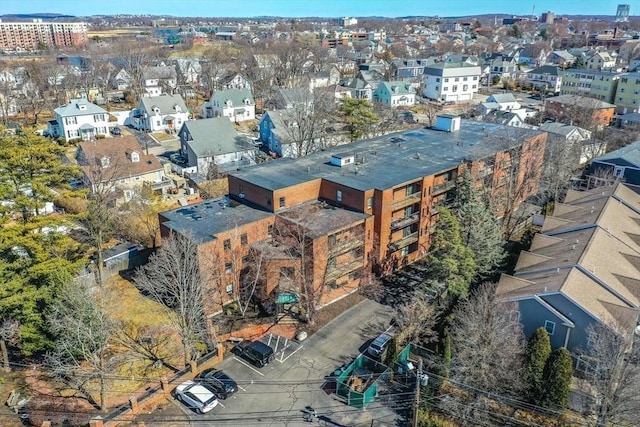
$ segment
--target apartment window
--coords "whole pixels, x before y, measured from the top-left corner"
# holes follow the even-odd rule
[[[436,82],[440,82],[440,78],[436,78],[435,80]]]
[[[279,200],[279,206],[280,208],[285,207],[285,197],[280,197]]]
[[[555,326],[556,326],[555,322],[549,321],[547,321],[549,320],[545,321],[545,326],[544,324],[545,329],[550,336],[551,336],[554,334],[555,330]]]
[[[233,263],[231,262],[225,262],[225,273],[228,274],[232,273],[233,269]]]
[[[224,251],[228,251],[227,252],[231,250],[231,243],[230,239],[225,239],[223,243]]]
[[[473,78],[473,81],[477,81],[478,79],[477,75],[476,77],[475,75]]]
[[[233,284],[227,284],[226,289],[226,291],[228,295],[232,295],[233,293]]]
[[[454,85],[452,88],[452,91],[456,92],[458,89],[458,85]]]
[[[374,199],[373,197],[369,197],[368,199],[367,197],[367,207],[368,209],[372,209],[374,205]]]
[[[468,85],[464,84],[466,85],[463,85],[463,91],[467,91],[468,89]]]
[[[271,224],[272,225],[268,225],[268,234],[270,235],[272,234],[274,230],[274,226]]]
[[[401,252],[401,256],[404,257],[408,256],[409,254],[409,248],[410,247],[406,246],[402,248]]]
[[[446,78],[445,77],[444,82],[449,82],[449,80],[450,79]]]
[[[341,190],[337,190],[336,193],[336,200],[339,202],[343,201],[342,200],[342,192]]]
[[[469,79],[467,77],[463,77],[463,81],[467,81]]]
[[[248,242],[248,238],[246,233],[245,233],[240,236],[241,245],[246,246]]]
[[[448,87],[444,87],[443,89],[443,93],[445,91],[448,91]]]
[[[458,82],[459,80],[459,79],[457,76],[455,79],[455,82]]]

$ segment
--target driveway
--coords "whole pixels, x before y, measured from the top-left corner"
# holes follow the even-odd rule
[[[227,400],[222,400],[214,410],[204,415],[197,415],[177,402],[164,409],[161,415],[157,412],[150,416],[157,420],[163,415],[169,420],[183,419],[194,425],[207,420],[219,425],[266,426],[303,426],[316,425],[341,426],[366,426],[403,425],[402,418],[378,398],[364,410],[348,406],[337,397],[325,382],[325,378],[346,361],[351,360],[366,348],[369,342],[388,327],[392,316],[390,308],[372,301],[365,300],[337,317],[318,332],[301,343],[300,347],[291,347],[267,367],[258,369],[230,354],[217,367],[223,370],[239,383],[239,391]],[[310,407],[316,411],[318,418],[312,423],[303,421],[306,408]]]

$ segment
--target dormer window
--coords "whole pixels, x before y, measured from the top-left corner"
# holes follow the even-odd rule
[[[133,151],[131,154],[131,161],[134,162],[138,162],[140,161],[140,157],[138,152],[137,151]]]
[[[227,107],[233,107],[233,104],[231,100],[227,100],[225,103]]]
[[[157,106],[153,106],[152,109],[153,113],[158,114],[160,114],[160,110]]]
[[[174,107],[174,110],[179,113],[183,111],[182,110],[180,106],[176,104]]]
[[[249,99],[245,99],[244,101],[245,105],[249,105],[250,104],[250,100]]]
[[[105,168],[109,167],[110,163],[110,161],[109,157],[105,156],[104,156],[100,159],[101,165],[104,169]]]

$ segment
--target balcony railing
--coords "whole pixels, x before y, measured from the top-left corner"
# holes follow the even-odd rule
[[[173,181],[169,179],[165,179],[165,180],[153,182],[148,181],[147,184],[150,185],[151,189],[154,190],[159,190],[161,189],[173,187],[175,185]]]
[[[392,208],[395,210],[402,208],[415,203],[419,201],[420,200],[422,191],[420,190],[400,199],[396,200],[393,201]]]
[[[415,223],[419,221],[420,216],[419,213],[415,213],[410,216],[401,218],[401,219],[396,220],[391,223],[391,230],[394,231]]]
[[[363,267],[364,265],[364,258],[360,257],[349,262],[340,264],[335,266],[327,266],[327,272],[325,276],[325,283],[333,281],[338,279],[346,275]]]
[[[392,243],[388,246],[391,251],[396,251],[409,245],[418,241],[419,233],[415,232],[411,234],[406,236],[399,240]]]
[[[456,184],[456,180],[450,180],[441,184],[435,185],[432,190],[432,195],[436,195],[441,194],[455,188]]]
[[[338,241],[333,244],[329,244],[329,256],[335,256],[336,254],[340,254],[359,247],[364,247],[364,242],[360,239],[355,238],[351,239],[346,239]]]

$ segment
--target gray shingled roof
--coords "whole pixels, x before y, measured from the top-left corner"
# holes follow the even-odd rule
[[[181,109],[183,113],[188,111],[183,99],[180,95],[164,95],[157,96],[151,97],[142,97],[141,102],[144,108],[147,112],[151,112],[154,106],[160,109],[160,114],[164,115],[175,113],[175,106],[178,105]]]
[[[615,105],[602,101],[592,98],[573,95],[560,95],[560,96],[549,98],[547,98],[546,102],[551,103],[556,103],[566,105],[575,105],[579,107],[593,109],[600,109],[615,108]]]
[[[555,75],[555,76],[559,75],[559,67],[554,65],[544,65],[542,66],[534,69],[529,72],[529,74],[544,74]]]
[[[189,121],[185,122],[179,133],[181,136],[183,132],[188,131],[193,139],[187,142],[194,152],[199,157],[207,157],[215,155],[237,152],[253,148],[253,147],[246,137],[238,133],[231,122],[227,117],[219,117]]]
[[[152,67],[147,67],[143,68],[142,73],[144,79],[175,79],[177,76],[177,74],[174,66],[154,66]]]
[[[594,158],[594,162],[611,160],[620,159],[640,167],[640,140],[619,149],[606,154],[595,159]]]
[[[229,99],[232,103],[232,107],[236,108],[245,105],[245,100],[249,100],[249,105],[255,105],[255,102],[250,90],[248,89],[239,89],[233,88],[224,90],[216,91],[212,94],[211,101],[217,100],[220,104],[224,105]]]
[[[62,117],[83,116],[87,115],[102,114],[107,114],[107,111],[100,107],[92,103],[85,99],[73,99],[67,104],[62,106],[55,109],[54,112]],[[81,110],[79,106],[85,106],[86,110]]]

